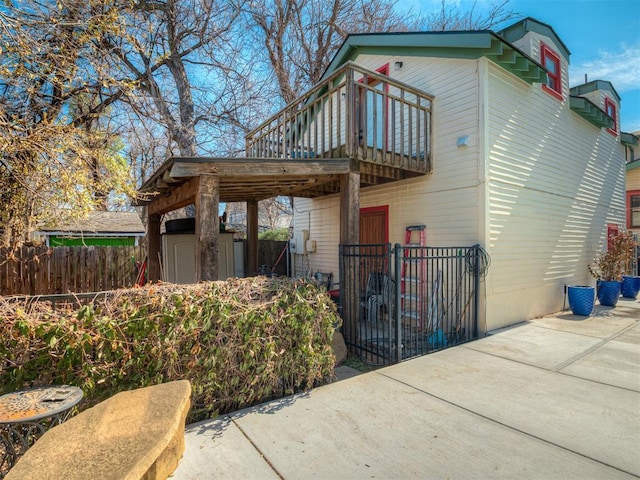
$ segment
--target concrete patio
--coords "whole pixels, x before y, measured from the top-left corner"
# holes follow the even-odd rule
[[[495,332],[480,340],[379,370],[339,381],[300,395],[290,397],[189,426],[186,431],[186,451],[172,478],[179,480],[212,479],[317,479],[402,478],[470,479],[493,478],[542,479],[609,479],[640,478],[640,301],[621,299],[616,308],[597,306],[592,317],[575,317],[568,311]]]

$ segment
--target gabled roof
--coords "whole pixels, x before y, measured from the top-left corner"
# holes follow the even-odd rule
[[[323,74],[323,79],[347,61],[354,60],[358,54],[373,54],[476,59],[484,56],[529,83],[546,83],[547,75],[543,66],[492,31],[450,31],[448,32],[416,32],[352,34],[347,37]]]
[[[601,90],[608,91],[615,99],[619,104],[620,98],[610,81],[596,80],[583,84],[570,88],[570,108],[597,127],[601,127],[612,128],[614,124],[614,120],[604,111],[598,106],[593,103],[582,96],[597,90]]]
[[[106,234],[114,234],[145,235],[145,229],[137,212],[94,211],[89,213],[85,219],[58,224],[52,226],[40,228],[39,231],[43,233],[59,233]]]
[[[604,80],[595,80],[571,88],[570,91],[571,94],[581,96],[597,90],[602,90],[610,92],[615,98],[617,102],[620,102],[620,97],[615,89],[611,83],[611,82]]]
[[[499,35],[509,42],[513,43],[526,35],[529,31],[534,32],[552,39],[559,49],[561,53],[568,62],[569,60],[570,52],[564,43],[556,33],[552,27],[531,17],[528,17],[498,32]]]

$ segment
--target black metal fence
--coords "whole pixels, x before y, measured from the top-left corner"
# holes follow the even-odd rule
[[[377,245],[340,245],[340,305],[343,321],[342,332],[349,349],[367,363],[374,365],[386,365],[439,350],[477,338],[479,286],[482,271],[485,267],[480,246],[464,247],[434,247],[381,244]]]

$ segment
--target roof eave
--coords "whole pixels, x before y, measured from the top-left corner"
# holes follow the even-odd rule
[[[529,83],[545,83],[547,79],[546,71],[543,66],[520,50],[492,31],[464,31],[460,32],[426,32],[349,35],[323,74],[324,78],[346,62],[355,58],[357,52],[375,48],[377,52],[402,55],[424,56],[477,59],[483,56],[493,61],[503,68]]]
[[[627,172],[635,169],[639,167],[640,167],[640,159],[636,160],[635,160],[626,164],[626,170]]]
[[[570,109],[597,127],[600,128],[604,127],[609,128],[613,127],[613,119],[609,116],[595,104],[582,96],[570,95]]]
[[[638,144],[638,138],[634,134],[625,132],[621,132],[621,136],[620,138],[621,142],[623,145],[632,146],[637,146]]]

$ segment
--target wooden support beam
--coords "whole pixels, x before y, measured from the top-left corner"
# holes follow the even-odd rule
[[[147,208],[147,271],[149,281],[155,282],[162,280],[161,275],[160,262],[159,255],[161,251],[161,239],[160,230],[161,216],[158,214],[149,214],[149,210]]]
[[[220,177],[233,176],[272,176],[280,177],[289,175],[312,176],[346,173],[349,171],[349,159],[324,159],[296,160],[286,159],[270,160],[251,158],[239,158],[235,159],[223,158],[186,158],[176,157],[170,172],[170,177],[191,177],[206,173],[217,173]]]
[[[360,213],[360,172],[356,165],[354,171],[341,176],[340,187],[340,233],[339,237],[341,245],[354,245],[360,243],[359,233]],[[355,271],[350,273],[344,271],[344,274],[355,274],[354,281],[347,284],[347,288],[341,288],[340,294],[343,307],[343,318],[345,330],[348,332],[355,331],[355,326],[358,321],[358,316],[360,300],[358,288],[353,287],[361,284],[359,277],[359,268]]]
[[[219,204],[219,179],[217,175],[204,174],[199,177],[195,198],[196,224],[195,234],[196,238],[195,266],[196,282],[218,280],[218,258],[219,224],[218,208]]]
[[[359,171],[353,171],[341,176],[340,187],[340,243],[346,245],[359,243],[359,224],[360,202],[360,175]]]
[[[147,208],[151,214],[162,214],[195,203],[195,196],[197,192],[198,184],[198,177],[196,177],[171,190],[169,194],[165,196],[152,201]]]
[[[247,202],[247,244],[248,248],[247,259],[247,271],[249,275],[257,274],[258,268],[258,200],[251,200]]]

